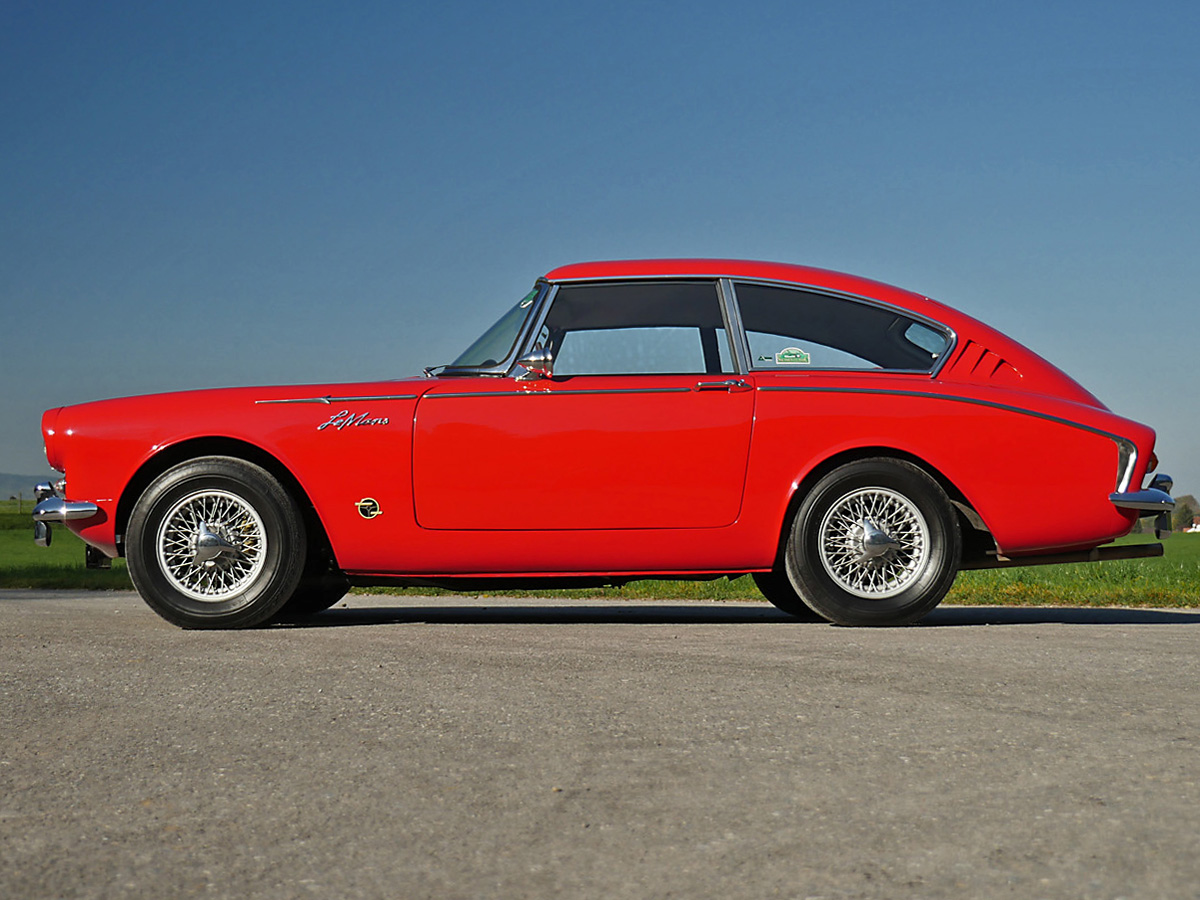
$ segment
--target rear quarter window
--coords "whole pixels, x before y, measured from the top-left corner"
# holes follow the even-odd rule
[[[823,369],[931,372],[951,344],[949,332],[933,324],[920,321],[896,310],[852,299],[800,289],[751,283],[736,283],[735,292],[750,351],[752,368],[770,370],[800,370]]]

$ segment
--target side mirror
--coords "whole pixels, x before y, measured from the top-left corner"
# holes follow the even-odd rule
[[[517,364],[527,371],[523,374],[518,376],[518,380],[531,380],[541,378],[549,378],[553,376],[553,356],[552,351],[538,344],[530,353],[518,360]]]

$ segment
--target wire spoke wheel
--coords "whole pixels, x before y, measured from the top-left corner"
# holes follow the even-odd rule
[[[846,591],[856,596],[871,599],[883,599],[901,594],[920,573],[929,556],[929,529],[919,510],[907,497],[886,488],[874,487],[851,492],[834,503],[826,513],[819,527],[818,545],[822,564],[833,580]]]
[[[171,583],[183,594],[203,602],[222,602],[237,594],[255,581],[263,567],[267,548],[266,529],[259,514],[235,494],[221,490],[206,490],[193,493],[178,501],[162,520],[155,543],[160,567]],[[205,552],[205,538],[209,546],[218,550]]]
[[[956,578],[962,542],[956,513],[941,485],[927,471],[905,460],[877,456],[849,462],[825,474],[805,494],[796,511],[786,545],[785,574],[797,597],[822,617],[837,624],[855,626],[893,626],[916,621],[939,604]]]
[[[184,628],[249,628],[271,620],[296,590],[305,568],[308,536],[295,500],[270,472],[251,462],[233,457],[209,456],[189,460],[163,472],[147,488],[136,503],[129,519],[126,556],[132,581],[149,606],[162,617]]]

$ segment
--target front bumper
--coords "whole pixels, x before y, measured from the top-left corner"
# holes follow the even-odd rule
[[[52,535],[50,524],[90,518],[100,512],[100,507],[96,504],[84,501],[68,501],[59,494],[61,487],[46,483],[37,485],[35,491],[38,502],[31,513],[34,523],[34,544],[45,547],[50,546]]]

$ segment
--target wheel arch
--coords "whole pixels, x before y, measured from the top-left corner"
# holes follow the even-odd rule
[[[208,456],[223,456],[235,458],[260,466],[273,476],[296,503],[303,519],[308,537],[310,552],[317,550],[327,553],[335,569],[337,565],[325,528],[306,491],[287,466],[276,457],[259,446],[239,439],[215,436],[190,439],[168,446],[144,462],[124,488],[117,506],[115,526],[115,533],[123,538],[117,543],[121,556],[125,555],[124,538],[132,512],[138,500],[153,481],[171,468],[192,459]]]
[[[956,511],[959,530],[962,538],[962,556],[964,560],[984,557],[996,548],[995,542],[978,512],[955,483],[935,466],[913,453],[892,447],[879,445],[859,447],[838,452],[821,461],[806,472],[790,495],[782,520],[779,524],[775,562],[776,567],[782,564],[789,528],[803,499],[818,481],[830,472],[846,464],[869,458],[888,458],[904,461],[916,466],[936,481],[949,498]]]

